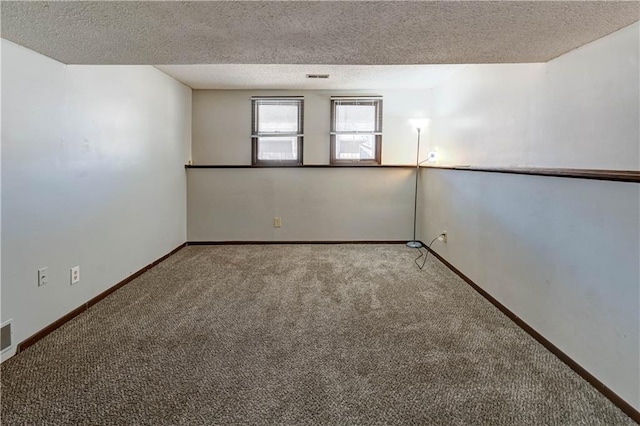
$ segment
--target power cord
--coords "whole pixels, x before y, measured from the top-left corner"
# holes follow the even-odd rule
[[[431,241],[425,250],[425,254],[419,249],[421,248],[415,248],[419,251],[420,255],[415,259],[414,258],[414,262],[419,268],[421,270],[423,269],[426,263],[429,252],[430,249],[432,244],[441,237],[445,236],[445,234],[441,233]],[[422,264],[421,264],[417,261],[423,257],[424,257]]]

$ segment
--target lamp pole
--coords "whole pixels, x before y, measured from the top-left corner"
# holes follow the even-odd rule
[[[413,240],[408,242],[406,245],[412,248],[418,248],[422,247],[422,243],[416,240],[416,232],[417,210],[417,200],[418,186],[419,164],[420,140],[421,131],[421,127],[417,127],[418,137],[417,141],[416,160],[415,184],[414,201],[414,209],[413,232]]]

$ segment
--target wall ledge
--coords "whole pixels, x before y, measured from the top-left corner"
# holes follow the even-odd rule
[[[628,170],[581,169],[563,168],[535,168],[513,167],[486,167],[464,166],[443,166],[427,165],[420,168],[447,170],[510,174],[554,177],[584,179],[640,183],[640,171]]]

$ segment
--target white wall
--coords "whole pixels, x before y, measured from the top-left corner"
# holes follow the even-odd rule
[[[276,96],[289,95],[304,96],[304,137],[303,164],[329,164],[330,97],[342,95],[381,95],[383,99],[382,165],[415,164],[416,132],[409,123],[410,118],[426,117],[429,112],[429,91],[423,90],[328,91],[205,90],[194,90],[193,95],[193,164],[242,165],[251,165],[251,96]]]
[[[640,184],[430,169],[421,170],[420,237],[426,242],[443,230],[448,230],[448,243],[435,243],[435,250],[634,407],[640,410]],[[442,164],[481,166],[519,166],[639,170],[639,23],[543,64],[470,66],[433,90],[434,114],[430,130],[429,149],[438,148]]]
[[[13,318],[14,342],[18,343],[146,265],[172,250],[186,240],[186,180],[184,164],[190,156],[191,90],[150,66],[67,66],[2,39],[2,321]],[[37,268],[48,267],[49,284],[37,287]],[[73,286],[69,284],[70,268],[77,265],[81,267],[81,281]]]
[[[262,168],[240,169],[190,169],[188,175],[188,241],[303,241],[410,240],[412,236],[415,169],[407,168],[335,168]],[[274,228],[273,221],[276,216],[282,218],[282,228]]]
[[[617,169],[636,170],[640,168],[640,117],[638,66],[640,46],[638,38],[639,24],[637,23],[544,64],[470,65],[433,90],[431,94],[433,102],[428,149],[438,151],[440,164],[452,165],[549,167],[554,168]]]
[[[399,240],[412,239],[414,171],[410,169],[380,168],[333,168],[193,169],[188,170],[188,241],[308,241]],[[408,118],[428,116],[428,91],[389,90],[375,91],[302,91],[196,90],[193,94],[193,164],[251,165],[251,96],[304,95],[304,165],[329,165],[330,96],[335,95],[383,95],[383,126],[382,163],[386,165],[414,164],[417,135]],[[272,219],[277,216],[283,218],[282,228],[275,230]]]

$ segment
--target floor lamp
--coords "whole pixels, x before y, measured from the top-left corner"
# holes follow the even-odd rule
[[[421,130],[427,125],[428,121],[427,119],[413,119],[409,121],[417,130],[418,134],[416,156],[416,166],[415,181],[414,204],[414,209],[413,232],[413,240],[408,242],[406,245],[412,248],[418,248],[422,247],[422,243],[416,240],[416,231],[417,209],[417,199],[418,187],[419,171],[420,163],[419,159],[420,149],[420,142]]]

